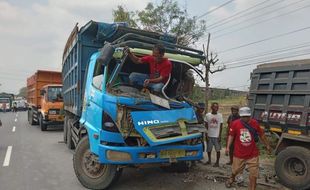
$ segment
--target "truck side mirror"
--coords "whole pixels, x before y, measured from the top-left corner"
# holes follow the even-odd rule
[[[115,49],[110,43],[107,43],[103,46],[104,47],[100,49],[100,54],[98,58],[97,57],[97,62],[98,62],[102,65],[106,66],[111,60],[115,51]]]
[[[43,96],[44,96],[44,95],[46,92],[46,90],[40,90],[40,95]]]

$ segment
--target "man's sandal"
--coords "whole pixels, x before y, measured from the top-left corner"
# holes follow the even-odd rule
[[[232,178],[229,178],[225,183],[226,188],[231,188],[233,183],[234,182]]]

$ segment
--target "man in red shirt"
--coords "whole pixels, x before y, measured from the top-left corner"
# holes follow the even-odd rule
[[[246,107],[241,107],[239,113],[241,118],[233,122],[230,128],[227,146],[225,154],[228,155],[230,150],[230,146],[234,140],[234,148],[232,168],[232,174],[230,178],[226,183],[226,187],[230,188],[232,184],[235,180],[235,177],[242,172],[247,165],[250,173],[249,178],[250,182],[249,187],[250,190],[256,190],[256,181],[258,176],[259,170],[259,151],[256,145],[257,138],[258,136],[265,145],[269,153],[271,153],[271,149],[269,144],[265,136],[263,131],[256,120],[251,118],[251,112],[250,108]]]
[[[129,48],[127,49],[128,53],[128,55],[133,62],[137,64],[149,64],[150,74],[148,75],[149,74],[138,73],[134,72],[130,74],[129,79],[132,84],[134,84],[146,87],[150,87],[153,91],[158,92],[160,92],[165,83],[167,82],[172,69],[172,65],[170,61],[166,58],[164,58],[165,50],[164,46],[161,44],[156,44],[153,49],[152,55],[145,56],[141,58],[138,57],[133,54],[129,51]]]

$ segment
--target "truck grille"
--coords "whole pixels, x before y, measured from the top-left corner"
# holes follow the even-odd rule
[[[201,133],[206,132],[206,130],[204,126],[200,124],[186,124],[186,129],[185,133],[184,130],[182,135],[182,130],[181,127],[178,125],[170,125],[166,126],[150,127],[149,129],[156,139],[162,139],[174,137],[179,137],[197,133]]]

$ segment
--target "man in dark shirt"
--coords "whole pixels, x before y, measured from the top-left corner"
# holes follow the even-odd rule
[[[196,112],[197,120],[199,124],[205,124],[204,119],[204,115],[203,113],[205,108],[205,104],[203,103],[198,103],[196,107]]]
[[[227,136],[226,141],[228,142],[229,131],[231,126],[232,122],[240,118],[239,111],[239,107],[234,105],[234,106],[231,107],[231,114],[229,116],[227,120]],[[229,156],[230,160],[227,164],[226,162],[227,165],[231,165],[233,161],[233,155],[234,143],[232,143],[230,149]]]
[[[165,50],[164,46],[160,44],[156,44],[153,49],[152,55],[145,56],[141,58],[138,57],[133,54],[129,51],[129,48],[127,48],[128,55],[133,62],[137,64],[149,64],[150,74],[148,75],[149,74],[138,73],[134,72],[130,74],[129,79],[132,84],[134,84],[146,87],[150,87],[153,91],[158,92],[160,92],[163,87],[168,80],[170,73],[171,75],[172,66],[171,62],[166,58],[164,57],[165,51]]]

